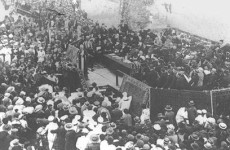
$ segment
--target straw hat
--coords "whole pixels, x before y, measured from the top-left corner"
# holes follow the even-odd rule
[[[154,123],[153,128],[157,131],[161,130],[161,126],[159,124],[155,124]]]
[[[73,130],[73,124],[72,123],[67,123],[67,125],[66,123],[64,127],[66,131]]]
[[[43,104],[45,101],[46,100],[42,97],[39,97],[37,100],[37,101],[39,104]]]
[[[49,116],[48,119],[49,122],[51,122],[56,118],[53,116]]]
[[[218,125],[220,129],[221,129],[225,130],[227,127],[228,126],[224,123],[219,123],[219,125]]]
[[[78,112],[76,108],[77,107],[70,107],[69,109],[69,113],[73,115],[79,114],[78,113]]]
[[[90,141],[93,143],[98,143],[99,142],[99,138],[98,135],[94,134],[90,136]]]
[[[172,109],[173,108],[169,105],[168,104],[165,108],[166,111],[171,111]]]

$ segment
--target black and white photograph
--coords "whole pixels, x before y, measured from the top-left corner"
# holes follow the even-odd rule
[[[0,150],[230,150],[230,16],[230,0],[0,0]]]

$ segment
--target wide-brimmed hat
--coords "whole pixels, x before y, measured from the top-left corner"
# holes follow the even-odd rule
[[[11,141],[10,144],[11,147],[18,146],[20,145],[19,140],[20,139],[15,139]]]
[[[46,100],[42,97],[38,97],[37,101],[39,104],[43,104],[45,101]]]
[[[71,123],[67,123],[67,125],[66,123],[64,127],[66,131],[72,130],[73,128],[73,124]]]
[[[208,150],[213,148],[211,144],[208,142],[204,144],[204,148]]]
[[[113,128],[111,127],[110,127],[106,129],[106,134],[108,135],[112,135],[114,132]]]
[[[99,136],[95,134],[94,134],[90,136],[90,141],[93,143],[98,143],[99,141]]]
[[[73,115],[79,114],[78,113],[78,112],[76,108],[77,107],[70,107],[69,109],[69,113]]]
[[[43,109],[43,106],[41,105],[37,105],[34,110],[34,112],[37,112]]]
[[[3,125],[2,129],[5,131],[10,131],[11,129],[11,125],[6,124],[4,125]]]
[[[198,134],[194,133],[193,132],[190,136],[192,140],[197,141],[199,140],[199,138]]]
[[[157,131],[161,130],[161,126],[159,124],[155,124],[154,123],[153,128]]]
[[[191,100],[187,103],[191,106],[194,106],[195,104],[193,100]]]
[[[167,111],[171,111],[172,109],[173,108],[169,105],[166,105],[165,110]]]
[[[51,122],[56,118],[53,116],[49,116],[48,119],[49,122]]]
[[[68,117],[68,115],[65,115],[61,117],[60,118],[61,121],[65,121]]]
[[[111,122],[110,125],[111,128],[116,129],[117,127],[117,125],[113,122]]]
[[[220,129],[224,129],[223,130],[227,129],[227,125],[224,123],[219,123],[219,125],[218,125]]]

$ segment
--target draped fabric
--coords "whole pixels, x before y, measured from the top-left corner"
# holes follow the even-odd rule
[[[132,99],[130,108],[131,114],[140,116],[142,112],[141,108],[141,104],[147,104],[150,100],[150,87],[147,85],[138,80],[135,79],[127,75],[125,76],[124,76],[122,84],[120,88],[121,93],[122,92],[127,92],[129,96],[130,94],[132,97]]]

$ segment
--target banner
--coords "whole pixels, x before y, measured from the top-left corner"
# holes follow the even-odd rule
[[[79,60],[78,53],[79,53],[79,49],[72,45],[69,45],[67,50],[66,57],[70,59],[73,64],[78,64]]]
[[[141,104],[145,104],[148,105],[150,100],[150,89],[152,88],[142,82],[138,80],[131,77],[132,76],[125,75],[123,79],[122,84],[120,88],[120,92],[127,92],[129,96],[132,96],[132,100],[131,104],[130,109],[131,114],[135,115],[140,116],[142,112],[141,105]]]

